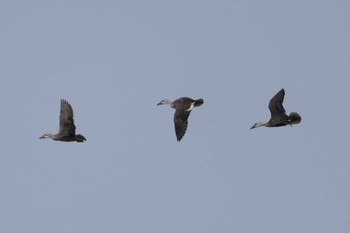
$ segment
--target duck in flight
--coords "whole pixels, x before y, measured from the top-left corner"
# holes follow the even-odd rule
[[[251,128],[252,129],[262,126],[269,127],[277,127],[297,124],[301,122],[301,117],[298,113],[294,112],[291,112],[288,116],[282,104],[284,99],[285,93],[284,89],[281,89],[270,101],[268,106],[271,113],[271,117],[269,121],[265,123],[259,122],[255,123]]]
[[[59,132],[56,134],[47,133],[41,136],[39,139],[45,139],[50,138],[56,141],[62,141],[69,142],[74,141],[79,142],[83,142],[87,139],[82,135],[78,134],[75,134],[75,132],[76,126],[74,125],[73,114],[73,110],[71,106],[66,100],[62,99],[61,102],[60,111]]]
[[[166,99],[161,100],[157,105],[162,105],[169,104],[170,106],[171,107],[175,109],[174,119],[175,131],[176,136],[178,142],[182,139],[186,132],[188,124],[188,118],[192,109],[201,105],[204,103],[203,99],[199,99],[195,100],[187,97],[182,97],[172,102]]]

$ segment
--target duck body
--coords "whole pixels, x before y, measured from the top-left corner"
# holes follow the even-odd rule
[[[281,89],[270,101],[268,106],[271,114],[270,120],[269,121],[265,123],[259,122],[255,123],[251,128],[252,129],[263,126],[268,127],[280,127],[288,125],[293,126],[291,125],[299,124],[301,121],[301,117],[298,113],[294,112],[292,112],[288,115],[285,110],[283,106],[283,102],[285,94],[285,93],[284,89]]]
[[[197,99],[197,100],[187,97],[181,97],[172,102],[166,99],[164,99],[157,104],[157,105],[161,105],[168,104],[173,108],[175,109],[174,120],[175,132],[177,139],[177,141],[181,141],[187,130],[188,124],[188,118],[193,108],[196,107],[200,106],[204,103],[204,99]]]
[[[66,100],[62,99],[61,102],[60,108],[59,127],[59,132],[56,134],[47,133],[41,136],[39,139],[45,139],[50,138],[53,140],[57,141],[70,142],[74,141],[79,142],[84,142],[86,139],[83,135],[77,134],[75,132],[76,127],[74,123],[73,114],[73,110],[70,104]]]

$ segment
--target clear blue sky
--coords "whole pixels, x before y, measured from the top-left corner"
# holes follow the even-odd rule
[[[102,232],[137,233],[141,232],[184,233],[344,233],[350,230],[350,145],[349,141],[350,25],[350,4],[349,0],[319,1],[300,0],[292,1],[233,1],[229,0],[129,1],[13,1],[5,0],[0,3],[0,87],[2,127],[0,165],[0,231],[15,233],[91,233]],[[37,139],[45,132],[57,133],[58,127],[59,103],[63,97],[73,105],[77,130],[88,139],[85,143],[66,143]],[[295,111],[301,114],[303,122],[294,127],[248,129],[256,122],[269,120],[268,101],[281,87],[286,89],[284,105],[287,112]],[[155,105],[163,98],[174,99],[182,96],[205,99],[205,104],[191,112],[188,131],[180,143],[176,142],[173,123],[173,108]]]

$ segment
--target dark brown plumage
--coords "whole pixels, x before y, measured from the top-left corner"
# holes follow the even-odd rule
[[[204,103],[203,99],[199,99],[195,100],[187,97],[182,97],[172,102],[166,99],[164,99],[159,103],[157,105],[169,104],[172,108],[176,109],[175,113],[174,114],[174,121],[175,131],[177,139],[177,141],[180,141],[186,133],[188,125],[188,118],[190,114],[193,107],[197,107],[203,104]]]
[[[74,141],[79,142],[83,142],[87,139],[82,135],[78,134],[75,134],[75,131],[76,127],[74,123],[73,114],[73,110],[71,106],[66,100],[62,99],[61,102],[60,110],[59,125],[59,131],[57,134],[53,134],[47,133],[40,137],[40,139],[49,138],[50,138],[57,141],[68,141],[66,142]]]
[[[283,102],[285,94],[285,93],[284,89],[281,89],[270,101],[268,106],[271,114],[270,120],[268,122],[264,123],[258,122],[254,124],[251,128],[251,129],[256,128],[261,126],[270,127],[277,127],[289,125],[297,124],[301,122],[301,118],[299,114],[295,112],[291,112],[288,116],[283,106]]]

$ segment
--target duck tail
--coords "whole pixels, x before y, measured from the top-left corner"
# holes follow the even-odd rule
[[[86,138],[82,135],[79,134],[75,135],[75,140],[78,142],[82,142],[86,141]]]
[[[194,107],[196,107],[201,106],[204,102],[204,100],[202,99],[197,99],[196,101],[195,99]]]
[[[291,112],[289,115],[290,123],[292,124],[296,124],[300,123],[302,118],[301,117],[298,113],[294,112]]]

